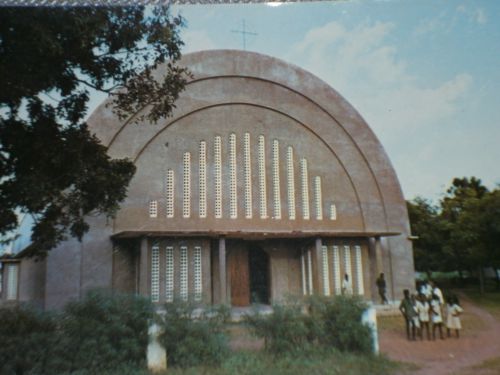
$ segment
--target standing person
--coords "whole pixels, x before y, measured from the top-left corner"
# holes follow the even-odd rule
[[[386,297],[386,283],[384,275],[384,273],[380,273],[380,276],[377,278],[376,283],[378,290],[379,295],[380,295],[382,305],[383,304],[388,304],[388,301]]]
[[[432,289],[432,293],[433,295],[437,295],[439,298],[440,303],[443,307],[445,300],[444,302],[443,294],[441,290],[435,282],[432,281],[429,283]]]
[[[410,294],[408,289],[403,290],[404,298],[401,302],[399,308],[402,314],[405,319],[406,326],[407,340],[415,340],[415,323],[414,319],[417,315],[410,297]],[[411,331],[411,337],[410,334],[410,329]]]
[[[430,285],[428,280],[423,280],[420,289],[420,293],[424,295],[428,302],[429,300],[430,302],[432,295],[432,288]]]
[[[436,328],[439,328],[440,336],[441,339],[444,339],[442,328],[443,323],[442,316],[442,312],[440,300],[439,296],[433,293],[432,298],[430,304],[432,319],[431,317],[432,323],[432,332],[433,340],[435,340],[435,334]]]
[[[420,293],[417,298],[416,305],[416,310],[419,318],[420,326],[420,337],[423,341],[423,331],[426,327],[427,340],[430,340],[429,321],[429,312],[430,306],[428,301],[424,294]]]
[[[349,275],[346,273],[343,280],[342,285],[342,294],[345,295],[351,295],[353,294],[352,283],[349,278]]]
[[[447,336],[450,337],[450,330],[455,329],[457,340],[459,337],[459,332],[461,328],[461,323],[459,315],[463,312],[462,308],[459,304],[458,298],[455,295],[449,298],[447,306]]]

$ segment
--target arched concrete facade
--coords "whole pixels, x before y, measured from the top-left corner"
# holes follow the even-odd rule
[[[396,174],[381,144],[358,112],[332,88],[309,72],[272,57],[244,51],[216,50],[187,54],[180,62],[194,73],[177,103],[172,116],[155,124],[135,124],[134,117],[121,122],[104,102],[89,119],[90,128],[108,149],[112,158],[129,158],[136,164],[137,172],[129,187],[128,195],[115,220],[107,222],[102,218],[91,218],[92,228],[81,244],[71,241],[52,252],[47,262],[46,298],[48,306],[58,306],[64,301],[94,287],[109,287],[151,295],[162,303],[172,293],[202,294],[205,301],[245,305],[252,301],[245,295],[240,303],[237,288],[253,290],[246,275],[253,270],[248,264],[248,251],[256,246],[268,254],[270,264],[265,276],[271,300],[278,300],[287,294],[334,294],[339,291],[339,275],[350,274],[358,293],[375,300],[374,281],[379,272],[385,272],[391,298],[398,298],[400,290],[413,286],[413,260],[406,206]],[[123,241],[129,241],[134,250],[123,250]],[[164,72],[160,67],[155,74],[160,78]],[[244,275],[238,282],[235,275]]]

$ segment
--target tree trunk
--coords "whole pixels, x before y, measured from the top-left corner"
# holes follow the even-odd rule
[[[483,295],[484,293],[484,271],[482,266],[480,266],[479,269],[479,276],[480,290],[480,294]]]

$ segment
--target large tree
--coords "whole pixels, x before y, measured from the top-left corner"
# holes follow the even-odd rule
[[[31,214],[35,221],[32,231],[31,254],[44,255],[69,234],[81,238],[88,229],[85,216],[95,213],[113,215],[126,195],[127,186],[135,171],[134,165],[128,160],[112,160],[107,154],[106,149],[90,132],[84,120],[90,95],[97,90],[113,96],[116,114],[122,118],[130,116],[152,122],[169,115],[189,73],[183,68],[176,65],[182,43],[177,34],[183,20],[171,16],[167,7],[144,8],[140,7],[54,7],[18,8],[0,7],[0,234],[5,236],[18,225],[18,213]],[[151,72],[160,64],[165,64],[163,80],[156,80]]]

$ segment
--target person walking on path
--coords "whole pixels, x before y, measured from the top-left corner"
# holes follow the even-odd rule
[[[380,276],[377,278],[376,283],[378,290],[379,295],[380,295],[382,305],[383,304],[388,304],[388,301],[386,297],[386,283],[384,275],[384,273],[380,273]]]
[[[415,340],[415,330],[416,328],[414,319],[417,315],[412,302],[408,288],[403,291],[404,295],[404,299],[401,302],[399,308],[402,314],[405,319],[406,326],[407,340]],[[409,335],[411,330],[411,336]]]

